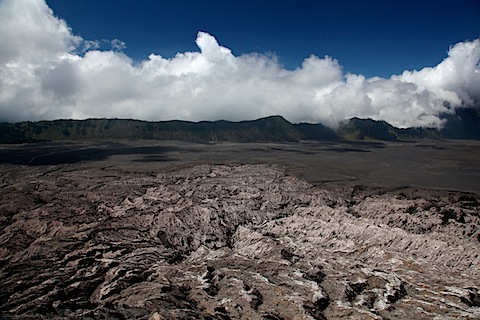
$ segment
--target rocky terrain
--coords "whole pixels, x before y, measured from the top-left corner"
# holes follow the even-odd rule
[[[283,166],[262,164],[192,165],[168,171],[140,172],[122,170],[117,167],[97,167],[82,162],[75,164],[58,164],[39,167],[4,166],[0,181],[0,319],[343,319],[480,319],[480,198],[477,194],[407,187],[401,188],[380,188],[337,185],[313,185],[289,174]]]

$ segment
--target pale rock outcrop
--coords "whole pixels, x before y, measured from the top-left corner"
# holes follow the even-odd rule
[[[40,176],[33,171],[23,179],[13,171],[4,174],[0,208],[0,312],[3,319],[98,319],[293,319],[448,319],[480,317],[480,199],[474,194],[406,188],[394,190],[313,186],[300,179],[286,175],[281,167],[265,165],[200,165],[163,173],[141,174],[106,168],[101,169],[79,166],[53,168]]]

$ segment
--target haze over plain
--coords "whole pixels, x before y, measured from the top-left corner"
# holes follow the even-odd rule
[[[6,121],[68,119],[81,119],[95,117],[153,120],[248,120],[278,114],[293,122],[319,122],[335,127],[341,120],[352,117],[370,118],[386,121],[398,127],[441,127],[443,123],[440,114],[452,112],[455,107],[476,105],[480,97],[480,48],[479,29],[468,32],[460,30],[432,32],[431,37],[423,46],[444,43],[444,50],[448,50],[442,61],[432,61],[431,66],[380,77],[355,73],[355,66],[343,67],[341,61],[325,52],[310,52],[296,67],[289,58],[275,53],[275,45],[269,44],[267,50],[250,51],[243,38],[256,37],[248,27],[245,34],[235,34],[241,49],[236,54],[235,41],[230,39],[229,47],[222,45],[223,37],[229,37],[218,28],[192,16],[192,26],[197,21],[196,48],[187,48],[174,54],[166,37],[164,57],[161,51],[152,53],[146,57],[138,56],[121,37],[108,39],[90,39],[82,36],[82,30],[74,29],[43,0],[2,0],[0,7],[0,119]],[[465,24],[467,29],[479,27],[470,17],[480,10],[474,1],[461,1],[454,7],[431,8],[422,4],[418,9],[425,14],[425,21],[414,20],[406,21],[403,27],[407,32],[412,31],[412,24],[424,32],[423,26]],[[129,15],[143,17],[137,7],[127,6],[124,1],[114,3],[102,1],[96,7],[88,1],[81,5],[73,0],[71,9],[78,9],[78,15],[72,18],[79,27],[78,19],[94,17],[88,30],[105,24],[123,10],[124,28],[136,28],[127,23]],[[320,10],[307,15],[308,7],[300,13],[298,7],[312,2],[306,1],[299,4],[287,4],[284,13],[291,9],[299,46],[310,33],[307,29],[319,27],[311,22],[322,16]],[[367,4],[357,16],[360,21],[363,13],[369,11],[384,16],[376,22],[385,22],[385,27],[392,27],[386,22],[390,16],[398,20],[402,12],[393,13],[392,7],[374,7]],[[165,15],[176,11],[171,7],[147,7],[150,11]],[[198,8],[200,13],[213,12],[224,5],[209,2],[206,8]],[[355,35],[354,28],[370,23],[346,23],[346,35]],[[380,39],[378,33],[364,34],[365,41],[370,38],[384,40],[389,31],[383,31]],[[95,8],[110,8],[101,24]],[[291,34],[285,34],[284,45],[295,47],[297,42],[292,41]],[[219,41],[203,27],[210,27],[221,34]],[[420,14],[410,10],[415,8],[408,1],[404,7],[416,18]],[[269,13],[264,6],[250,8],[252,12]],[[390,30],[392,38],[404,39],[405,35]],[[337,35],[332,27],[325,30],[325,34]],[[331,11],[332,15],[340,18],[345,12]],[[67,9],[54,1],[48,1],[68,13]],[[452,12],[448,20],[438,12]],[[183,26],[179,25],[178,36],[184,36]],[[239,15],[247,13],[246,9],[238,8]],[[453,14],[458,10],[464,12],[463,17]],[[270,38],[279,39],[279,33],[273,33]],[[277,14],[279,9],[272,8],[270,13]],[[351,56],[362,53],[361,49],[357,52],[350,52]],[[349,43],[349,37],[337,41]],[[411,47],[414,55],[421,51]],[[278,31],[286,31],[278,24]],[[348,3],[341,3],[346,9]],[[383,25],[375,25],[378,30]],[[417,37],[410,32],[409,37]]]

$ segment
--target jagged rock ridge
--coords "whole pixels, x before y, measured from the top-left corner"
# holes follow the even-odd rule
[[[0,309],[2,318],[10,319],[132,318],[141,319],[386,319],[480,318],[479,197],[472,194],[412,189],[378,190],[355,188],[328,189],[312,186],[302,180],[286,175],[280,167],[264,165],[201,165],[167,173],[150,174],[132,173],[106,168],[100,170],[80,165],[76,167],[55,166],[40,174],[33,168],[12,169],[2,177],[0,252]]]

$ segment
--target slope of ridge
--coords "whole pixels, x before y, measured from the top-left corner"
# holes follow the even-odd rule
[[[375,140],[394,141],[424,138],[437,139],[480,139],[480,105],[469,107],[460,107],[447,114],[444,114],[440,117],[445,120],[444,127],[438,130],[433,128],[410,128],[400,129],[395,127],[384,121],[379,121],[368,119],[352,118],[341,123],[336,133],[342,138],[348,140]]]
[[[293,142],[303,140],[303,135],[290,123],[280,116],[272,116],[256,120],[236,122],[224,121],[204,121],[195,123],[186,121],[172,121],[152,122],[123,119],[98,119],[76,120],[63,120],[32,122],[23,122],[15,124],[4,124],[0,125],[1,136],[4,143],[10,143],[50,140],[93,140],[116,139],[140,139],[177,140],[195,142],[225,141],[236,142]]]
[[[369,119],[353,118],[341,122],[336,130],[325,126],[320,123],[314,124],[304,123],[292,124],[280,116],[271,116],[255,120],[234,122],[224,120],[193,122],[179,120],[154,122],[126,119],[57,120],[51,121],[9,123],[0,123],[0,143],[26,143],[43,141],[68,140],[100,140],[135,139],[173,140],[204,143],[211,142],[297,142],[303,140],[370,140],[393,141],[419,139],[425,138],[434,139],[480,139],[480,106],[456,108],[452,113],[441,115],[445,121],[445,126],[439,130],[432,128],[411,128],[399,129],[386,122]]]
[[[343,122],[339,126],[338,132],[344,139],[351,140],[359,140],[370,139],[379,140],[394,141],[398,140],[398,136],[396,132],[397,129],[384,121],[378,121],[370,119],[361,119],[356,117]]]

